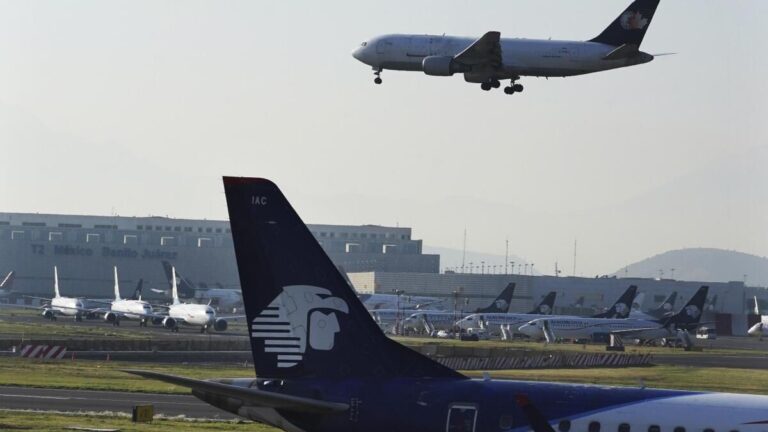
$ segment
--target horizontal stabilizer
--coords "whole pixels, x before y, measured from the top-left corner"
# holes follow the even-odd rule
[[[210,393],[240,399],[254,406],[265,407],[290,411],[299,411],[303,413],[335,413],[347,411],[349,408],[348,404],[323,401],[260,390],[255,388],[241,387],[210,381],[205,381],[148,371],[127,369],[122,371],[134,375],[157,380],[203,392]]]
[[[639,53],[639,46],[632,44],[625,44],[618,47],[603,57],[603,60],[617,60],[629,58],[634,56]]]

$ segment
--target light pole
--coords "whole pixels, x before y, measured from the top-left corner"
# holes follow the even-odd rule
[[[484,274],[485,270],[485,262],[483,261],[481,261],[481,274]]]
[[[535,263],[534,265],[532,262],[531,266],[530,271],[531,269],[531,273],[529,273],[533,276],[534,275],[534,271],[533,271]]]
[[[510,261],[512,274],[514,274],[515,263],[514,261]]]
[[[469,262],[469,273],[472,274],[473,272],[473,262]]]
[[[400,304],[400,298],[405,292],[404,290],[394,289],[393,292],[397,297],[396,304],[396,318],[395,335],[401,335],[402,329],[402,324]]]

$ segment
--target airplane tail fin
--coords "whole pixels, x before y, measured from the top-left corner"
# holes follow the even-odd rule
[[[54,266],[54,293],[56,298],[60,297],[59,283],[57,267],[58,266]]]
[[[255,369],[258,376],[277,379],[306,377],[336,379],[351,377],[426,377],[465,378],[464,376],[387,338],[275,184],[265,179],[223,177],[224,186],[245,310],[248,321]]]
[[[631,285],[610,308],[610,309],[605,312],[593,316],[593,318],[616,318],[620,319],[627,318],[631,310],[632,303],[637,293],[637,285]]]
[[[648,311],[648,315],[658,318],[663,318],[674,313],[675,307],[675,303],[677,300],[677,291],[672,291],[672,294],[668,295],[666,299],[656,308]]]
[[[193,284],[176,271],[176,278],[173,275],[175,267],[170,264],[170,262],[163,260],[162,263],[169,285],[169,289],[173,287],[173,281],[178,281],[178,291],[181,297],[186,298],[191,298],[195,297],[195,292],[196,290]]]
[[[624,45],[633,46],[639,48],[650,24],[657,8],[660,0],[635,0],[630,6],[597,37],[590,41],[618,47]]]
[[[10,271],[4,279],[0,283],[0,289],[4,290],[11,291],[13,287],[13,283],[15,279],[15,271]]]
[[[114,290],[115,300],[121,300],[119,288],[118,273],[117,267],[115,265],[114,268]]]
[[[674,315],[668,318],[664,323],[667,325],[673,324],[680,329],[691,329],[696,327],[700,321],[702,313],[703,312],[708,291],[709,286],[702,286],[691,298],[685,306],[678,312]]]
[[[135,300],[141,300],[142,293],[143,289],[143,279],[140,279],[138,282],[134,292],[130,299]]]
[[[535,315],[538,314],[543,315],[547,315],[552,314],[556,297],[556,292],[552,291],[545,296],[545,298],[531,311],[527,313]]]
[[[494,301],[492,304],[487,307],[477,309],[474,313],[507,313],[509,310],[511,302],[514,292],[516,284],[514,283],[509,283]]]
[[[172,267],[172,279],[171,277],[172,285],[172,300],[174,305],[176,305],[180,304],[178,293],[178,289],[177,282],[175,267]]]

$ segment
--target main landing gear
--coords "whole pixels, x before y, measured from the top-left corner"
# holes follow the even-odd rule
[[[374,75],[377,77],[374,79],[374,83],[378,85],[382,84],[382,82],[381,73],[383,69],[379,68],[378,69],[374,69]]]
[[[505,95],[506,94],[511,95],[515,93],[518,93],[523,92],[524,88],[522,84],[516,83],[516,81],[520,78],[518,77],[514,77],[516,78],[512,78],[509,86],[504,88]]]
[[[500,87],[501,85],[500,81],[496,79],[492,79],[490,80],[481,84],[481,89],[485,91],[490,91],[491,89],[495,89]]]

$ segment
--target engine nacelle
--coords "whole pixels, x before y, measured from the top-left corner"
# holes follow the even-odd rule
[[[428,56],[423,59],[422,64],[422,70],[426,75],[435,76],[451,76],[455,73],[459,72],[463,72],[462,68],[454,61],[453,57],[447,56]]]
[[[157,325],[162,325],[164,321],[164,318],[160,317],[153,317],[151,320],[153,325],[159,326]]]
[[[107,322],[114,322],[117,320],[118,316],[113,312],[106,312],[104,315],[104,320]]]
[[[52,320],[54,317],[55,319],[55,313],[50,309],[44,309],[42,313],[42,316],[47,319]]]
[[[177,324],[175,319],[171,317],[164,317],[166,318],[162,319],[162,326],[168,329],[172,329],[176,328]]]
[[[214,326],[213,326],[215,331],[224,331],[228,328],[228,324],[226,320],[222,318],[219,318],[214,321]]]

